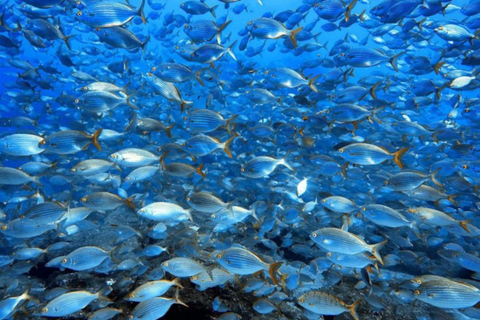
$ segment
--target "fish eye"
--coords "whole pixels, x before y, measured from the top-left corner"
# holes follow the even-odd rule
[[[444,29],[443,26],[438,27],[439,30],[443,30]]]
[[[251,25],[252,23],[250,20],[247,24],[247,25]]]
[[[468,108],[464,109],[465,114],[466,113],[469,113],[470,109],[469,111],[469,108]]]
[[[130,181],[131,178],[129,177],[127,177],[123,180],[128,181]]]
[[[116,159],[117,157],[117,155],[116,154],[112,154],[111,157],[112,159]]]
[[[343,153],[344,151],[343,147],[342,149],[341,147],[339,150],[340,153]]]
[[[152,67],[151,70],[153,72],[155,72],[157,68],[156,67]]]
[[[417,289],[418,290],[416,290],[412,293],[415,295],[420,295],[421,293],[421,291]]]
[[[211,217],[213,219],[217,218],[216,217],[215,214],[212,214]]]
[[[65,264],[66,262],[67,264],[68,260],[69,259],[65,258],[61,260],[61,263]]]
[[[269,73],[269,71],[267,69],[264,73],[268,75]]]
[[[411,208],[407,210],[411,213],[415,213],[415,209]]]
[[[163,266],[166,267],[168,267],[169,263],[168,262],[164,262]]]
[[[218,254],[217,255],[217,259],[221,259],[222,258],[222,254],[220,253]]]
[[[1,228],[1,230],[5,231],[6,229],[7,231],[8,227],[7,225],[2,225]]]
[[[147,75],[151,77],[152,76],[154,75],[150,72],[148,72]]]
[[[365,211],[363,212],[367,211],[367,208],[366,207],[362,207],[362,211]]]
[[[77,105],[80,101],[79,99],[75,99],[74,101]]]
[[[184,7],[185,5],[185,3],[183,3],[179,6]]]
[[[86,202],[88,200],[86,199],[88,198],[85,197],[81,198],[82,203],[83,202]]]
[[[420,285],[422,283],[421,279],[419,279],[415,280],[416,283]]]
[[[82,14],[82,11],[79,11],[75,14],[78,16],[82,16],[83,12]]]
[[[305,301],[303,297],[302,297],[297,300],[302,303]]]
[[[434,298],[435,296],[435,294],[431,293],[433,294],[429,294],[428,297],[430,298]]]
[[[466,170],[467,168],[468,170],[468,165],[465,164],[461,167]]]
[[[198,276],[192,276],[191,279],[193,280],[197,280],[198,278]]]
[[[94,16],[94,13],[90,13],[89,16],[92,17]]]
[[[130,295],[129,293],[129,298],[134,298],[135,296],[135,294],[131,293]]]
[[[312,237],[316,238],[317,237],[317,233],[312,233]]]
[[[188,24],[186,24],[185,23],[184,28],[188,28]]]
[[[45,307],[44,308],[43,307],[41,311],[42,313],[46,313],[50,310],[46,307]]]
[[[188,197],[187,196],[186,201],[190,201],[191,199],[192,198]]]
[[[39,144],[44,145],[46,144],[46,141],[45,140],[41,140],[39,143]]]
[[[175,46],[174,48],[175,50],[179,50],[179,46]]]
[[[241,168],[241,172],[244,172],[245,170],[245,168]]]
[[[322,203],[326,203],[326,199],[322,199],[322,201],[321,199]]]
[[[325,255],[329,258],[332,257],[332,253],[330,252],[329,252]]]
[[[84,87],[83,86],[81,90],[86,91],[89,89],[85,86]],[[76,100],[78,100],[77,98]],[[78,103],[77,101],[76,103]]]
[[[72,172],[76,172],[76,169],[75,168],[71,168],[70,172],[71,171]]]

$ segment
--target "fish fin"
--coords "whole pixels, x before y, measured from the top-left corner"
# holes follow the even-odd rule
[[[394,162],[402,169],[404,168],[404,166],[401,160],[402,160],[402,158],[406,153],[409,149],[409,147],[406,147],[399,150],[393,154],[394,158]]]
[[[196,172],[201,176],[204,178],[206,178],[206,175],[202,170],[204,166],[203,162],[202,164],[201,164],[196,168]]]
[[[294,48],[297,48],[297,40],[296,38],[297,34],[303,30],[303,27],[299,27],[298,29],[292,30],[289,36],[289,37],[293,44]]]
[[[345,22],[349,22],[347,21],[349,20],[351,11],[354,7],[357,1],[358,0],[354,0],[347,6],[345,16]]]
[[[71,47],[69,41],[73,35],[67,35],[69,36],[65,36],[62,38],[66,45],[69,51],[70,49],[71,51]]]
[[[180,284],[180,280],[179,278],[175,278],[173,281],[174,285],[182,289],[184,289],[184,287]]]
[[[174,124],[171,125],[165,128],[166,133],[169,138],[171,138],[171,130],[174,126]]]
[[[226,124],[225,125],[226,129],[229,134],[232,134],[230,126],[230,122],[238,117],[238,115],[233,115],[233,116],[226,120]]]
[[[185,108],[185,106],[187,106],[193,104],[193,101],[186,101],[182,100],[181,105],[180,103],[181,112],[183,112]]]
[[[406,52],[404,51],[402,52],[401,52],[395,55],[390,59],[390,63],[395,71],[398,72],[398,68],[396,64],[396,60],[402,55]]]
[[[377,97],[375,91],[378,86],[380,83],[380,81],[379,81],[373,85],[370,90],[370,94],[373,99],[376,100],[377,100]]]
[[[469,220],[463,220],[465,221],[460,221],[459,224],[459,226],[463,229],[468,233],[470,233],[470,231],[468,227]]]
[[[93,134],[92,139],[92,141],[95,147],[100,151],[102,150],[101,146],[98,139],[102,132],[102,129],[100,128]]]
[[[372,252],[371,252],[379,262],[383,265],[384,265],[383,259],[382,258],[379,252],[385,245],[388,241],[389,240],[385,240],[381,242],[373,245],[371,245]]]
[[[269,265],[269,267],[268,271],[274,285],[278,285],[278,282],[276,276],[277,271],[283,264],[283,262],[281,260],[280,262],[276,262]]]
[[[135,198],[135,196],[130,196],[132,197],[128,197],[126,200],[126,205],[131,208],[134,209],[136,209],[135,204],[134,205],[133,201]]]
[[[126,104],[132,108],[133,109],[138,110],[138,107],[137,107],[130,102],[130,97],[127,97],[126,100]]]
[[[219,5],[217,5],[210,7],[210,10],[209,10],[214,18],[216,18],[216,15],[215,11],[218,6]]]
[[[141,47],[143,51],[144,53],[145,51],[145,49],[146,45],[150,39],[150,36],[147,36],[144,42],[141,43]]]
[[[218,27],[218,31],[216,36],[217,38],[217,43],[220,44],[221,44],[221,34],[224,29],[233,21],[231,20],[226,21],[225,23]]]
[[[436,177],[435,177],[438,172],[439,172],[441,168],[440,167],[436,169],[430,176],[431,179],[433,183],[440,187],[441,188],[445,187],[441,184],[437,179],[436,181]]]
[[[175,303],[178,304],[179,304],[188,308],[189,306],[185,303],[180,300],[179,295],[179,293],[178,286],[175,294]]]
[[[445,61],[438,61],[433,67],[435,74],[438,75],[439,73],[440,68],[447,62]]]
[[[359,318],[357,314],[356,309],[357,309],[359,304],[361,303],[361,299],[359,299],[351,305],[347,305],[346,307],[347,307],[350,313],[355,320],[359,320]]]
[[[166,156],[169,152],[170,151],[166,151],[159,157],[159,161],[161,165],[163,170],[167,169],[166,168],[166,164],[165,166],[164,160]]]
[[[200,85],[204,86],[204,83],[200,76],[201,76],[201,73],[207,69],[205,68],[203,68],[195,72],[195,76],[196,80],[200,83]]]
[[[225,140],[223,148],[225,152],[228,156],[228,157],[233,158],[233,156],[231,152],[230,147],[233,141],[237,136],[237,134],[235,134],[226,141]]]
[[[146,19],[144,13],[145,0],[142,0],[141,5],[140,5],[138,10],[138,14],[142,20],[145,25],[146,23]]]
[[[321,76],[319,75],[313,77],[308,80],[308,86],[316,93],[318,93],[318,90],[315,85],[315,81]]]
[[[237,59],[234,54],[232,50],[233,46],[235,45],[237,41],[236,40],[227,48],[227,52],[233,59],[233,60],[237,61]]]

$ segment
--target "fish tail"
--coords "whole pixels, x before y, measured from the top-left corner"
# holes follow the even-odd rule
[[[233,21],[231,20],[226,21],[223,25],[219,26],[217,34],[217,43],[220,44],[221,44],[221,34],[224,29]]]
[[[276,262],[269,265],[269,267],[268,271],[274,285],[278,285],[278,282],[276,276],[277,271],[283,264],[282,260],[281,262]]]
[[[126,205],[131,208],[134,209],[136,209],[135,205],[133,201],[135,198],[135,196],[131,196],[127,198],[126,201]]]
[[[359,318],[357,314],[356,310],[358,307],[361,301],[361,299],[359,299],[351,305],[348,305],[347,307],[350,313],[355,320],[359,320]]]
[[[202,164],[201,164],[196,168],[196,172],[201,176],[204,178],[206,178],[206,175],[202,170],[204,166],[203,162]]]
[[[145,0],[142,0],[141,5],[140,5],[138,10],[138,14],[142,20],[145,25],[146,23],[146,19],[144,13]]]
[[[185,108],[185,106],[187,106],[193,104],[193,101],[185,101],[183,99],[180,105],[181,109],[181,112],[183,112]]]
[[[216,18],[216,14],[215,11],[218,6],[219,5],[214,5],[216,6],[212,6],[210,9],[210,11],[214,18]]]
[[[188,308],[189,306],[185,303],[180,300],[179,295],[179,293],[178,286],[175,294],[175,303],[178,304],[179,304]]]
[[[437,74],[438,76],[440,68],[447,62],[445,61],[438,61],[433,67],[435,74]]]
[[[100,128],[93,134],[92,139],[92,141],[95,147],[100,151],[102,150],[101,146],[98,139],[102,132],[102,129]]]
[[[354,0],[347,6],[345,16],[345,22],[349,22],[348,21],[350,17],[351,11],[354,7],[357,1],[358,0]]]
[[[231,134],[232,134],[230,124],[231,126],[231,121],[235,120],[238,116],[239,115],[233,115],[233,116],[226,120],[226,126],[225,124],[228,133]]]
[[[137,107],[131,103],[130,98],[131,97],[127,97],[126,100],[126,104],[132,108],[133,109],[138,110],[138,107]]]
[[[467,232],[470,233],[470,231],[468,227],[469,220],[463,220],[465,221],[460,221],[459,224],[459,226]]]
[[[195,72],[195,76],[196,80],[200,83],[200,85],[204,86],[204,83],[200,76],[202,75],[200,74],[206,70],[206,68],[203,68]]]
[[[396,72],[398,72],[398,68],[396,64],[396,62],[397,58],[404,54],[406,52],[404,51],[402,52],[401,52],[395,55],[390,59],[390,63]]]
[[[166,168],[166,164],[165,166],[164,160],[169,151],[165,151],[159,158],[159,161],[161,165],[163,170],[167,169]]]
[[[303,30],[303,27],[300,27],[296,29],[291,31],[290,35],[289,36],[289,37],[292,42],[294,46],[295,49],[297,46],[297,40],[296,38],[297,34]]]
[[[426,18],[423,19],[418,22],[417,21],[417,25],[420,31],[423,31],[423,23],[428,19]]]
[[[69,51],[70,49],[71,51],[71,47],[69,41],[73,35],[67,35],[69,36],[65,36],[62,38],[66,45]]]
[[[281,165],[282,164],[290,170],[293,171],[295,171],[295,169],[288,163],[286,159],[290,154],[290,152],[288,152],[280,161]]]
[[[447,83],[442,86],[436,89],[435,94],[436,97],[439,101],[441,98],[441,91],[444,91],[442,90],[449,86],[449,83]]]
[[[97,292],[98,299],[106,301],[111,301],[108,297],[108,296],[112,291],[112,289],[109,285],[105,286]]]
[[[180,288],[183,289],[185,288],[180,284],[180,280],[179,278],[175,278],[173,281],[173,282],[175,286]]]
[[[237,41],[236,40],[227,48],[227,52],[236,62],[237,60],[237,59],[234,54],[232,50],[233,46],[235,45]]]
[[[316,76],[311,78],[310,78],[308,82],[308,86],[316,93],[318,93],[318,90],[315,85],[315,81],[321,76],[319,75]]]
[[[165,131],[168,137],[171,138],[171,130],[174,126],[174,124],[171,125],[165,128]]]
[[[449,196],[448,195],[447,200],[450,201],[453,205],[457,206],[457,204],[455,200],[454,199],[455,197],[459,195],[460,194],[453,194]]]
[[[38,177],[33,177],[33,183],[35,183],[38,187],[43,188],[43,185],[38,181],[40,178],[40,176],[36,176]]]
[[[416,221],[412,221],[409,226],[410,228],[418,239],[421,239],[422,238],[420,232],[416,223]]]
[[[233,158],[233,156],[230,149],[231,145],[233,141],[237,136],[236,134],[235,134],[226,141],[224,142],[223,147],[223,148],[225,152],[228,156],[228,157]]]
[[[432,173],[430,177],[431,177],[432,182],[441,188],[445,187],[441,184],[436,178],[436,174],[440,171],[441,168],[440,167],[438,168]]]
[[[402,160],[402,158],[406,153],[409,149],[409,147],[406,147],[399,150],[393,154],[394,156],[394,161],[402,170],[404,167],[404,166],[401,160]]]
[[[141,44],[142,51],[145,52],[145,49],[146,45],[150,39],[150,36],[147,36],[144,42],[142,43]]]
[[[376,100],[377,100],[377,97],[375,91],[380,83],[380,81],[379,81],[373,85],[370,90],[370,94],[373,99]]]
[[[371,252],[379,262],[383,265],[384,265],[383,259],[382,258],[379,252],[385,245],[388,241],[389,240],[385,240],[381,242],[373,245],[371,247]]]
[[[449,6],[451,2],[449,2],[443,7],[442,8],[442,15],[445,16],[447,7]]]

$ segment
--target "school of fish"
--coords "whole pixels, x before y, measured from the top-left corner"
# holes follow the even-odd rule
[[[480,319],[480,151],[480,0],[277,0],[127,0],[3,0],[0,6],[0,319],[114,319],[153,320],[162,318],[173,308],[180,312],[194,306],[182,291],[211,292],[208,314],[198,314],[198,319],[292,319],[283,312],[288,307],[299,311],[295,319],[380,319],[457,320]],[[218,294],[229,288],[252,299],[246,313],[231,295],[228,302]]]

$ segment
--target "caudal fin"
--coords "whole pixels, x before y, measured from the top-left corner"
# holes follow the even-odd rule
[[[234,54],[232,50],[233,46],[236,44],[236,40],[227,48],[227,52],[236,62],[237,60],[237,59]]]
[[[396,55],[395,55],[390,59],[390,63],[394,69],[394,70],[398,72],[398,68],[396,64],[396,60],[402,55],[406,52],[405,51],[400,53]]]
[[[293,44],[294,48],[298,47],[297,46],[297,40],[296,38],[297,34],[303,30],[303,27],[299,27],[298,29],[292,30],[289,36],[289,37]]]
[[[233,141],[237,136],[238,135],[234,135],[226,141],[224,143],[223,148],[226,154],[231,158],[233,158],[233,156],[230,149],[231,145]]]
[[[166,133],[169,138],[171,138],[171,130],[174,126],[174,124],[171,125],[165,128]]]
[[[201,176],[204,178],[206,178],[206,175],[202,170],[204,166],[204,164],[200,164],[196,169],[196,172]]]
[[[436,174],[440,171],[441,168],[440,167],[436,169],[430,176],[431,179],[434,184],[435,184],[441,188],[445,187],[441,184],[436,178]]]
[[[217,43],[220,44],[221,44],[221,34],[224,29],[233,21],[231,20],[226,21],[225,23],[218,27],[218,31],[216,36],[217,40]]]
[[[361,301],[361,299],[359,299],[351,305],[347,306],[348,309],[350,313],[355,320],[359,320],[359,318],[356,312],[356,310]]]
[[[465,221],[460,221],[459,224],[459,226],[467,232],[470,233],[470,231],[468,227],[468,222],[470,221],[466,220],[463,220]]]
[[[146,23],[146,19],[144,13],[145,0],[142,0],[141,4],[138,10],[138,14],[142,20],[144,24]]]
[[[321,76],[319,75],[316,76],[311,78],[310,78],[308,82],[308,86],[315,92],[318,93],[318,90],[315,85],[315,81]]]
[[[379,252],[385,245],[388,241],[389,240],[385,240],[381,242],[373,245],[371,245],[371,252],[379,262],[383,265],[384,265],[383,259],[382,258]]]
[[[277,271],[283,264],[283,262],[276,262],[269,265],[269,269],[268,271],[274,285],[278,285],[278,282],[276,276]]]
[[[393,154],[394,156],[394,161],[402,170],[404,167],[404,166],[401,160],[402,160],[402,158],[406,153],[409,149],[409,147],[406,147],[399,150]]]
[[[347,6],[345,16],[345,22],[349,22],[348,21],[350,17],[351,11],[354,7],[357,1],[358,0],[354,0]]]
[[[213,6],[210,8],[210,11],[214,18],[216,18],[216,16],[215,9],[219,6],[217,5]]]
[[[102,132],[102,129],[100,128],[94,133],[92,137],[92,141],[95,147],[100,151],[102,150],[98,139]]]

